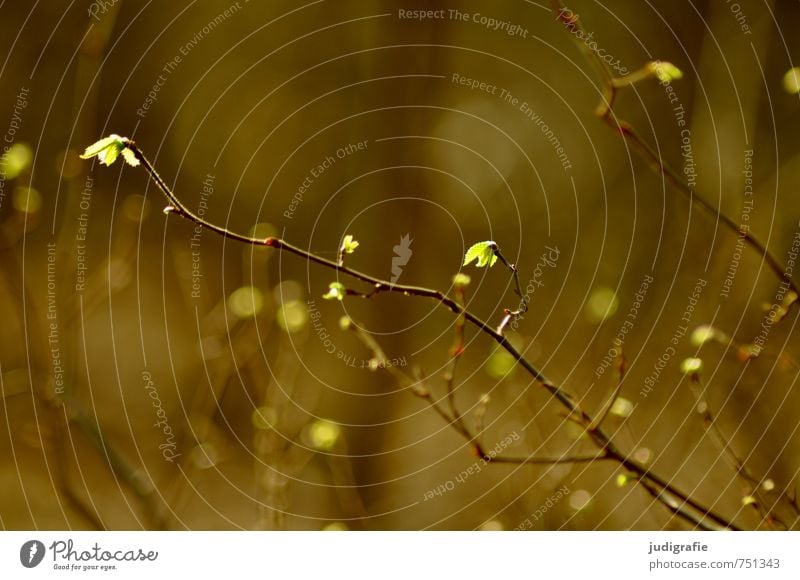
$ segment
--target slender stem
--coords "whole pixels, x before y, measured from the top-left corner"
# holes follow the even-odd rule
[[[638,479],[639,484],[643,486],[653,498],[664,505],[674,514],[685,519],[688,519],[701,529],[707,531],[716,531],[711,527],[700,517],[693,513],[686,512],[679,507],[672,499],[664,498],[660,490],[649,482]]]
[[[510,456],[494,456],[486,453],[478,440],[478,432],[472,433],[462,419],[462,414],[457,408],[453,399],[448,395],[451,413],[446,412],[426,388],[417,388],[413,392],[418,396],[424,399],[435,412],[450,425],[472,445],[477,455],[487,462],[511,464],[546,465],[573,463],[586,463],[610,458],[604,453],[549,456],[545,457],[537,456],[518,457]],[[425,381],[421,376],[414,379],[395,367],[387,364],[388,359],[377,341],[368,333],[358,326],[350,324],[349,329],[353,330],[379,361],[382,367],[388,370],[403,384],[407,386],[418,385]]]
[[[492,248],[493,252],[503,264],[511,271],[513,280],[515,285],[515,293],[519,296],[521,300],[517,309],[513,310],[509,309],[504,309],[504,316],[500,324],[497,329],[497,334],[502,334],[507,326],[515,320],[521,317],[527,312],[529,297],[523,294],[519,276],[518,269],[515,264],[508,261],[500,250],[498,245],[494,244]]]
[[[774,511],[766,507],[758,498],[761,481],[750,472],[744,460],[735,451],[731,442],[719,426],[716,419],[703,395],[705,389],[699,376],[695,374],[691,378],[691,389],[695,397],[696,407],[702,418],[704,427],[715,445],[726,458],[737,475],[744,480],[745,486],[749,493],[756,497],[757,501],[752,505],[761,517],[763,522],[772,527],[773,521],[788,530],[788,527]]]
[[[309,261],[373,285],[375,292],[388,291],[434,299],[493,339],[503,348],[566,409],[570,418],[585,427],[595,424],[593,417],[584,411],[572,396],[553,382],[512,345],[506,337],[456,301],[437,290],[415,286],[394,284],[347,267],[336,262],[319,256],[279,238],[271,237],[261,239],[236,233],[207,221],[190,210],[179,200],[142,152],[133,141],[125,139],[126,146],[132,151],[170,203],[169,211],[228,238],[250,244],[270,247],[297,255]],[[666,506],[673,509],[668,500],[662,496],[664,490],[722,528],[738,529],[733,523],[703,506],[668,482],[622,452],[600,427],[586,432],[604,456],[616,461],[623,467],[636,475],[637,481],[645,481],[659,488],[659,493],[655,497]],[[463,425],[459,426],[450,416],[436,405],[434,409],[454,426],[461,434],[472,442],[481,457],[486,457],[472,435]],[[696,524],[696,518],[687,513],[683,517],[688,521]],[[400,371],[392,365],[386,365],[390,371],[396,374]]]
[[[449,408],[455,422],[463,427],[463,421],[461,413],[458,410],[455,400],[455,377],[458,364],[465,347],[465,342],[464,338],[466,322],[463,313],[456,318],[454,333],[455,335],[454,343],[450,351],[450,360],[448,369],[445,374],[445,378]],[[465,292],[463,286],[456,286],[455,291],[456,300],[463,309],[465,303],[464,296]]]
[[[152,164],[131,139],[122,138],[126,145],[134,154],[162,192],[167,198],[170,204],[164,211],[168,213],[175,213],[225,237],[249,244],[258,245],[269,245],[266,239],[260,239],[236,233],[232,231],[208,221],[195,214],[184,205],[177,197],[156,170]]]
[[[485,427],[485,417],[490,399],[488,394],[484,394],[480,398],[477,404],[474,412],[475,428],[475,439],[480,443]]]
[[[618,378],[611,394],[604,405],[597,414],[594,421],[588,428],[589,431],[595,430],[600,427],[615,403],[619,397],[623,384],[625,372],[625,362],[624,355],[620,352],[618,359]]]
[[[535,456],[526,457],[498,456],[491,459],[492,463],[504,464],[545,465],[552,465],[570,463],[589,463],[597,461],[613,459],[603,453],[591,453],[589,454],[583,454],[552,456],[539,457]]]

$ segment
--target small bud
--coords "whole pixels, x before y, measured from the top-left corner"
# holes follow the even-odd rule
[[[724,342],[726,340],[727,336],[722,332],[710,325],[701,325],[694,329],[691,336],[691,342],[694,347],[699,347],[709,342],[714,341]]]
[[[429,391],[425,387],[420,384],[416,384],[411,386],[411,388],[414,394],[422,398],[428,398],[430,395]]]
[[[329,284],[329,288],[327,293],[323,295],[323,298],[327,300],[337,300],[341,301],[345,295],[346,289],[343,284],[337,282],[333,282]]]
[[[609,411],[610,414],[623,418],[627,418],[633,413],[634,407],[633,403],[629,400],[623,397],[618,397],[614,402],[611,407]]]
[[[351,254],[355,251],[356,248],[360,245],[358,241],[356,241],[352,235],[346,235],[344,238],[340,249],[342,253]]]
[[[471,282],[471,278],[468,274],[459,273],[454,275],[452,281],[454,288],[458,290],[462,290],[468,286]]]
[[[800,67],[794,67],[785,74],[783,78],[783,86],[785,91],[790,94],[796,94],[800,93]]]
[[[661,83],[666,84],[682,78],[683,74],[681,70],[671,63],[664,61],[654,61],[647,64],[650,70],[657,78]]]
[[[696,358],[687,358],[682,361],[680,368],[682,373],[687,374],[685,375],[695,376],[699,374],[703,367],[703,363],[702,359]]]

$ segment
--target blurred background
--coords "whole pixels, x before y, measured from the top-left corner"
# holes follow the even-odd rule
[[[628,143],[593,114],[602,97],[601,77],[545,1],[476,1],[155,2],[100,1],[5,3],[0,7],[2,175],[0,194],[0,369],[4,429],[0,429],[0,523],[4,529],[458,529],[688,529],[613,462],[550,465],[483,465],[467,441],[393,373],[374,368],[374,353],[339,323],[345,316],[376,340],[398,371],[419,379],[444,408],[456,317],[432,300],[395,294],[323,299],[336,273],[291,254],[235,243],[162,211],[166,202],[143,169],[79,160],[85,147],[111,132],[133,138],[188,207],[235,232],[279,236],[332,261],[347,234],[360,242],[345,264],[382,279],[454,292],[452,277],[461,270],[472,278],[464,293],[470,309],[495,327],[518,301],[508,269],[460,265],[470,244],[493,239],[518,270],[531,307],[508,336],[526,357],[594,413],[619,386],[619,395],[604,424],[622,449],[706,505],[748,530],[794,527],[798,440],[796,305],[783,315],[779,279],[739,237],[661,178]],[[654,60],[671,61],[684,75],[667,86],[648,78],[618,93],[616,112],[708,202],[763,241],[782,264],[794,259],[800,223],[797,71],[799,4],[786,1],[575,1],[570,7],[615,73],[634,72]],[[592,443],[556,402],[487,336],[469,327],[453,386],[455,403],[487,448],[516,458],[592,452]],[[361,293],[370,287],[343,276],[338,281]]]

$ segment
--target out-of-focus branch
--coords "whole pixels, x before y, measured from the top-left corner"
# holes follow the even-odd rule
[[[425,400],[438,415],[443,419],[472,446],[474,454],[488,463],[521,464],[536,465],[551,465],[573,463],[586,463],[610,458],[604,453],[578,454],[566,454],[546,457],[538,456],[517,457],[511,456],[500,456],[487,453],[478,440],[479,431],[473,432],[462,419],[462,414],[457,408],[448,388],[448,400],[451,411],[449,412],[443,409],[424,385],[424,377],[411,377],[393,365],[375,339],[358,325],[348,324],[347,328],[355,332],[366,347],[370,349],[378,363],[378,368],[385,368],[402,384],[408,388],[417,396]]]
[[[451,414],[454,420],[458,425],[463,427],[462,414],[458,411],[455,399],[455,380],[458,363],[465,348],[465,339],[464,341],[466,321],[463,314],[457,317],[455,324],[454,332],[455,336],[454,343],[450,350],[450,361],[444,377],[446,384],[448,401]],[[454,284],[454,291],[457,303],[463,308],[465,304],[465,292],[466,284],[462,283],[463,281],[456,280]],[[478,431],[475,435],[476,442],[480,434]]]
[[[790,528],[775,511],[767,507],[766,502],[762,501],[760,490],[762,481],[751,473],[745,462],[734,449],[731,442],[720,428],[714,415],[704,395],[704,389],[699,373],[691,373],[690,381],[696,404],[696,410],[702,417],[704,428],[715,445],[727,460],[736,474],[742,481],[746,490],[745,504],[753,507],[759,514],[763,522],[769,527],[775,529],[777,524],[783,531]]]
[[[675,169],[670,166],[639,134],[631,124],[619,118],[613,108],[618,92],[636,82],[655,76],[658,63],[652,63],[633,73],[624,77],[615,77],[609,65],[581,39],[587,37],[577,14],[567,8],[561,0],[551,0],[551,5],[557,19],[571,33],[581,51],[598,72],[602,83],[603,97],[596,110],[597,116],[617,133],[621,134],[654,171],[671,184],[676,190],[717,220],[727,229],[741,238],[746,245],[759,254],[776,277],[788,285],[796,296],[800,296],[800,290],[783,265],[758,238],[753,235],[750,230],[741,228],[729,217],[693,190]]]
[[[594,430],[600,427],[618,399],[622,388],[625,374],[625,358],[620,349],[617,360],[618,379],[611,394],[608,398],[606,402],[597,414],[593,422],[589,427],[589,431]]]

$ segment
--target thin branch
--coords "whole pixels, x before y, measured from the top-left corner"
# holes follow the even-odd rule
[[[706,524],[703,518],[695,514],[682,509],[680,505],[676,503],[673,499],[664,497],[663,492],[649,482],[638,480],[638,483],[644,487],[653,498],[664,505],[674,514],[695,524],[696,526],[705,531],[717,531],[717,529]]]
[[[418,387],[425,382],[424,377],[418,376],[413,379],[392,365],[385,364],[388,360],[384,352],[376,340],[368,333],[356,325],[349,325],[348,329],[353,330],[381,363],[381,367],[390,371],[401,383],[410,386],[418,386],[412,392],[426,401],[437,414],[457,432],[465,438],[473,447],[477,456],[483,459],[488,463],[494,463],[540,465],[550,465],[572,463],[586,463],[609,458],[603,452],[599,453],[542,457],[532,456],[524,457],[502,456],[493,456],[486,453],[478,440],[479,431],[472,433],[462,419],[462,415],[456,407],[452,399],[448,396],[452,415],[445,411],[433,397],[428,389]]]
[[[768,509],[759,499],[761,480],[750,472],[745,462],[734,449],[730,441],[720,428],[715,417],[703,395],[704,389],[699,375],[695,373],[690,378],[691,389],[695,397],[696,407],[702,418],[704,427],[715,445],[726,458],[734,471],[745,483],[745,487],[748,491],[748,495],[752,495],[756,501],[751,504],[761,517],[763,522],[769,524],[776,522],[785,529],[789,528],[773,510]]]
[[[496,243],[491,246],[494,253],[503,265],[507,267],[511,272],[515,287],[514,291],[521,300],[517,309],[513,310],[509,309],[504,309],[504,317],[497,330],[498,334],[502,334],[506,326],[526,313],[528,308],[528,297],[523,293],[519,277],[518,269],[515,264],[508,261],[502,253],[498,245]]]
[[[615,403],[619,397],[623,384],[625,373],[625,359],[621,349],[617,357],[618,361],[617,365],[618,369],[618,379],[612,392],[603,407],[602,406],[593,422],[589,425],[588,430],[591,431],[598,429],[602,424]]]
[[[412,391],[425,400],[441,418],[473,445],[476,455],[489,463],[531,465],[547,465],[587,463],[603,460],[616,460],[635,473],[635,480],[643,486],[652,497],[664,505],[667,509],[698,527],[707,530],[720,529],[711,527],[704,521],[709,518],[720,526],[722,525],[710,511],[679,492],[634,462],[628,463],[608,452],[608,448],[601,448],[600,453],[536,457],[492,456],[486,453],[478,441],[476,435],[471,433],[463,422],[457,423],[433,398],[427,389],[419,386],[424,381],[424,377],[417,377],[415,381],[393,366],[385,364],[387,357],[374,337],[355,325],[349,325],[348,328],[355,331],[364,343],[392,374],[402,381],[418,387]],[[694,511],[687,510],[681,503],[689,505]],[[730,524],[722,528],[738,529]],[[678,503],[676,497],[682,502]]]
[[[480,398],[477,404],[474,412],[475,426],[475,434],[476,440],[480,441],[485,428],[484,422],[490,398],[488,394],[483,394]]]
[[[474,443],[473,437],[461,419],[461,415],[456,408],[454,403],[449,396],[452,415],[445,410],[441,406],[433,397],[430,391],[424,386],[425,378],[421,376],[411,377],[391,363],[380,345],[371,334],[354,324],[348,324],[347,328],[355,333],[362,342],[373,354],[378,363],[376,367],[385,369],[401,384],[410,389],[412,393],[426,401],[429,405],[443,420],[471,443]]]
[[[588,454],[560,455],[542,457],[532,456],[528,457],[498,456],[491,459],[491,463],[506,464],[541,465],[551,465],[573,463],[589,463],[597,461],[613,459],[603,453],[592,453]]]
[[[454,420],[459,426],[464,427],[461,413],[458,411],[455,400],[455,378],[459,360],[464,351],[465,345],[464,339],[466,322],[463,313],[456,318],[454,332],[455,336],[454,343],[450,350],[450,360],[448,368],[445,374],[448,401],[451,414]],[[455,284],[455,294],[457,303],[463,308],[465,303],[465,289],[463,285]]]

